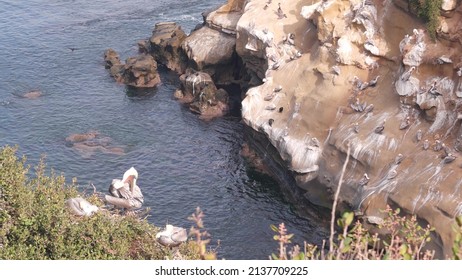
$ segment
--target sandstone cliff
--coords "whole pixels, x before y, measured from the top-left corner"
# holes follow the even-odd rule
[[[236,25],[236,51],[253,80],[261,80],[262,84],[248,90],[242,103],[242,117],[247,125],[268,139],[277,151],[274,160],[283,162],[297,183],[298,187],[312,203],[329,207],[340,176],[339,171],[346,155],[347,145],[351,145],[351,157],[341,194],[343,205],[363,215],[364,221],[379,222],[386,204],[401,208],[411,214],[417,214],[423,224],[428,223],[436,227],[434,239],[441,249],[440,258],[449,252],[453,237],[452,226],[455,216],[462,214],[461,170],[462,132],[461,128],[462,62],[461,1],[443,1],[436,41],[432,39],[423,22],[415,16],[406,1],[337,0],[317,1],[281,1],[281,6],[277,1],[253,0],[247,2]]]

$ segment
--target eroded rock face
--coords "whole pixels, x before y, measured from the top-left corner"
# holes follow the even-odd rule
[[[179,25],[173,22],[164,22],[156,24],[151,37],[149,40],[149,52],[152,54],[156,61],[164,65],[171,70],[181,74],[186,70],[187,64],[187,59],[181,47],[182,44],[186,37],[186,35]]]
[[[223,33],[205,26],[195,31],[183,41],[183,48],[190,61],[190,66],[197,70],[206,72],[214,78],[217,83],[224,84],[232,79],[233,73],[228,71],[228,69],[233,69],[233,62],[235,46],[235,37]]]
[[[175,97],[183,102],[188,103],[191,110],[201,115],[202,118],[207,119],[222,116],[228,112],[228,93],[223,89],[217,89],[210,75],[204,72],[199,72],[189,69],[186,73],[180,76],[181,88],[175,92]]]
[[[118,55],[113,49],[108,49],[103,56],[106,63],[106,68],[110,68],[110,74],[117,82],[136,87],[153,87],[160,83],[160,78],[157,69],[157,63],[151,55],[146,54],[142,54],[136,57],[131,57],[126,60],[125,64],[121,63]]]
[[[266,0],[254,0],[247,4],[237,26],[236,50],[250,74],[264,83],[248,90],[242,104],[242,117],[247,125],[266,136],[288,168],[306,198],[318,205],[325,206],[330,204],[340,176],[339,171],[345,159],[347,146],[351,147],[350,162],[345,175],[340,198],[343,206],[361,212],[377,221],[384,217],[381,211],[388,203],[410,214],[416,214],[423,223],[429,223],[437,229],[434,238],[439,258],[449,254],[454,236],[451,227],[455,216],[462,214],[462,196],[459,172],[462,131],[461,124],[462,68],[460,30],[460,4],[449,17],[440,19],[447,25],[438,32],[440,40],[434,42],[419,21],[394,5],[394,1],[386,1],[379,5],[372,1],[320,1],[304,8],[299,1],[283,2],[281,7],[286,17],[277,17],[277,3],[268,4]],[[369,179],[366,184],[362,183],[365,172]],[[395,160],[401,154],[403,159]]]
[[[229,84],[237,80],[236,74],[238,59],[235,51],[236,43],[236,25],[243,12],[242,8],[245,1],[239,0],[233,0],[224,5],[217,10],[209,13],[205,16],[205,22],[202,27],[192,32],[183,42],[182,47],[184,51],[189,59],[189,67],[208,73],[212,77],[216,84]]]

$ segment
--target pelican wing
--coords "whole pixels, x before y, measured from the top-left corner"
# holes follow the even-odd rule
[[[79,201],[75,198],[71,198],[65,201],[65,203],[66,205],[73,214],[80,216],[84,216],[85,214],[85,213],[80,207]]]
[[[187,233],[186,229],[178,227],[174,227],[171,237],[172,241],[176,243],[186,242],[188,236]]]
[[[109,195],[105,195],[105,198],[106,202],[120,208],[125,208],[129,209],[133,207],[132,206],[130,203],[130,201],[124,198],[114,197]]]

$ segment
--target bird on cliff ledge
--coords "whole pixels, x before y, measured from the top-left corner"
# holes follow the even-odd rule
[[[187,241],[188,235],[186,229],[181,227],[177,227],[170,224],[167,224],[164,230],[157,233],[156,236],[157,241],[162,245],[168,247],[176,247],[180,245],[182,243]]]
[[[413,65],[409,70],[402,74],[404,75],[401,76],[401,80],[404,81],[408,81],[412,74],[415,69],[415,68]]]
[[[138,185],[137,187],[136,181],[138,178],[138,173],[134,167],[132,167],[124,173],[122,180],[118,179],[113,179],[111,184],[109,190],[110,195],[105,195],[105,199],[107,203],[111,204],[119,208],[130,210],[138,208],[141,208],[144,202],[144,197]]]
[[[363,177],[362,178],[358,183],[360,187],[363,187],[367,185],[370,179],[367,173],[364,173]]]
[[[280,19],[287,18],[286,14],[283,11],[281,7],[281,5],[282,4],[278,3],[278,9],[276,15],[277,13],[278,19]]]
[[[374,131],[375,133],[380,134],[383,132],[385,123],[386,123],[386,119],[384,119],[381,125],[376,127]]]

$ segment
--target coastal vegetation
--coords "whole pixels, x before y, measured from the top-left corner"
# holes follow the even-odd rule
[[[436,38],[436,32],[439,24],[440,8],[442,4],[443,0],[410,0],[410,5],[411,9],[416,11],[418,16],[423,19],[426,23],[427,29],[431,37],[434,39]]]
[[[163,247],[158,244],[155,237],[159,229],[151,224],[144,218],[140,218],[134,215],[120,215],[104,210],[102,202],[95,193],[88,195],[78,192],[75,179],[71,185],[66,184],[64,176],[55,174],[52,170],[50,176],[46,176],[46,166],[43,159],[35,169],[35,175],[30,179],[28,175],[30,167],[26,163],[26,157],[18,158],[17,153],[17,148],[6,146],[0,150],[0,259],[87,259],[158,259],[173,258],[179,256],[183,259],[197,259],[201,258],[199,251],[195,243],[182,244],[177,252]],[[99,206],[101,210],[91,217],[76,217],[67,210],[64,203],[67,198],[82,196],[92,203]]]
[[[6,146],[0,150],[0,259],[134,259],[217,259],[216,253],[208,248],[210,237],[204,226],[204,213],[198,208],[189,218],[194,224],[190,230],[191,241],[180,246],[178,250],[173,250],[160,246],[154,238],[159,229],[146,220],[135,215],[120,215],[104,209],[102,201],[95,192],[87,195],[78,191],[75,178],[69,186],[62,175],[58,175],[51,171],[51,175],[46,175],[46,166],[43,159],[35,168],[35,176],[29,177],[29,168],[24,157],[18,159],[17,148]],[[271,255],[271,259],[314,260],[353,259],[434,259],[434,252],[423,248],[430,242],[433,228],[419,225],[415,216],[408,218],[400,215],[400,210],[388,208],[384,210],[386,217],[378,228],[387,234],[381,236],[366,229],[360,221],[354,221],[354,213],[345,212],[337,222],[337,227],[340,231],[335,240],[327,249],[325,241],[321,247],[305,242],[303,247],[290,245],[293,234],[289,234],[284,224],[270,228],[277,233],[274,237],[279,246],[277,253]],[[64,200],[81,195],[102,209],[90,217],[76,217],[64,207]],[[453,248],[453,259],[462,259],[462,217],[459,217],[453,227],[457,232]]]

